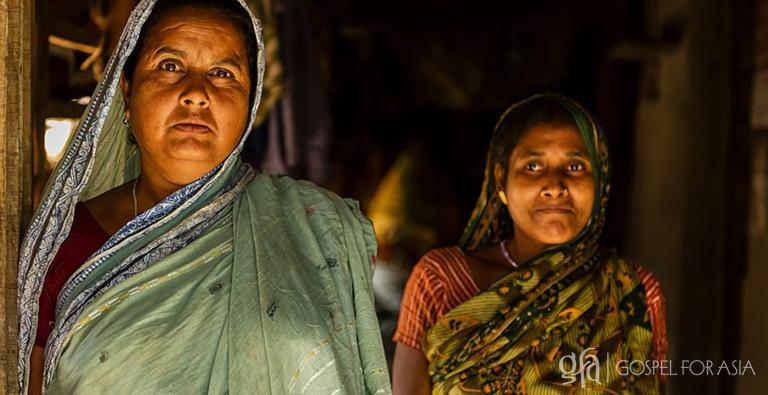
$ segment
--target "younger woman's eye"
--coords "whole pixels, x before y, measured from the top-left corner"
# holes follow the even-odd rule
[[[232,78],[235,76],[230,71],[223,69],[217,69],[213,71],[213,75],[219,78]]]
[[[181,68],[180,67],[175,61],[167,60],[160,63],[159,68],[164,71],[173,72],[177,71]]]
[[[585,170],[585,166],[583,164],[579,163],[573,163],[568,165],[568,170],[572,172],[577,172]]]
[[[533,172],[541,170],[543,167],[540,163],[536,162],[530,162],[524,166],[525,170]]]

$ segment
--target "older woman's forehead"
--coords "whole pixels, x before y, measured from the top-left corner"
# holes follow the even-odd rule
[[[213,9],[202,9],[187,7],[165,15],[147,33],[147,38],[143,49],[145,55],[154,55],[158,50],[170,48],[179,55],[190,55],[194,52],[200,52],[210,54],[223,54],[228,53],[244,62],[247,58],[245,39],[241,30],[225,15]]]

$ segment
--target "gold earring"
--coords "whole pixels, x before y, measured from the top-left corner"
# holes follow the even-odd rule
[[[504,192],[502,191],[498,191],[498,194],[499,198],[504,205],[507,205],[508,203],[507,198]]]

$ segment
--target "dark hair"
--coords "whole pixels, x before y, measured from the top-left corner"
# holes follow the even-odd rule
[[[523,134],[532,128],[542,124],[577,127],[573,117],[565,108],[551,98],[544,96],[532,98],[512,109],[500,120],[491,142],[490,152],[492,164],[499,163],[503,169],[503,179],[507,178],[509,157]]]
[[[126,61],[124,68],[124,74],[127,81],[132,81],[139,54],[143,49],[146,36],[164,17],[182,8],[191,8],[213,10],[222,14],[228,18],[242,34],[245,42],[251,82],[251,98],[253,98],[254,86],[258,78],[257,63],[258,50],[252,23],[250,16],[246,10],[234,0],[223,1],[219,0],[159,0],[154,7],[151,14],[142,28],[134,50]]]

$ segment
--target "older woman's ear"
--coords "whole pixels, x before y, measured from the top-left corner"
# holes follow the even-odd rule
[[[126,108],[130,100],[131,87],[131,83],[125,78],[125,74],[123,74],[120,79],[120,88],[122,92]]]

